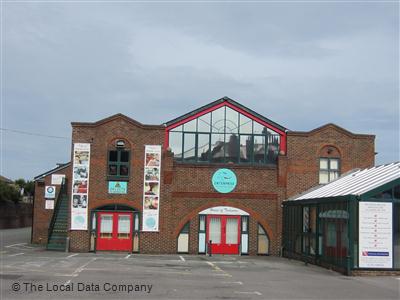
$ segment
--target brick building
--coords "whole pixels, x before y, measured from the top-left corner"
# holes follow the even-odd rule
[[[282,230],[282,201],[319,183],[323,184],[354,168],[366,168],[374,165],[374,135],[354,134],[333,124],[329,124],[308,132],[291,131],[234,101],[225,97],[161,125],[144,125],[122,114],[118,114],[93,123],[72,122],[71,162],[36,177],[36,189],[32,241],[36,243],[48,244],[49,249],[63,249],[68,236],[70,251],[90,251],[113,250],[146,253],[206,253],[211,248],[212,253],[231,254],[267,254],[276,255],[280,253]]]

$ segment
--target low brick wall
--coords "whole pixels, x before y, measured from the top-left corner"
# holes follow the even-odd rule
[[[18,203],[16,204],[12,202],[0,202],[0,229],[4,229],[19,228],[25,227],[32,226],[32,204],[24,203]]]

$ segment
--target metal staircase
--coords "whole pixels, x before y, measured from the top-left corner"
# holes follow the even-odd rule
[[[47,249],[50,250],[65,251],[66,247],[68,223],[68,202],[67,185],[67,181],[64,177],[61,187],[60,191],[58,195],[53,214],[50,224],[48,232],[48,238]]]

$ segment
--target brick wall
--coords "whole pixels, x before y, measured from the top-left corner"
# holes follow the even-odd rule
[[[65,175],[69,179],[72,167],[68,166],[64,168],[46,176],[41,180],[35,182],[35,189],[34,204],[33,220],[32,241],[33,243],[42,244],[47,244],[49,226],[54,210],[45,209],[45,186],[51,185],[51,174],[60,174]],[[56,185],[56,193],[55,204],[60,190],[60,185]],[[67,181],[70,182],[70,180]]]

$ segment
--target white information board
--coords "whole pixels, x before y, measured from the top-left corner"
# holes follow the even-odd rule
[[[392,203],[382,202],[359,202],[359,268],[392,268],[393,264],[393,256],[392,251],[393,247],[392,222],[393,217],[392,212]]]

